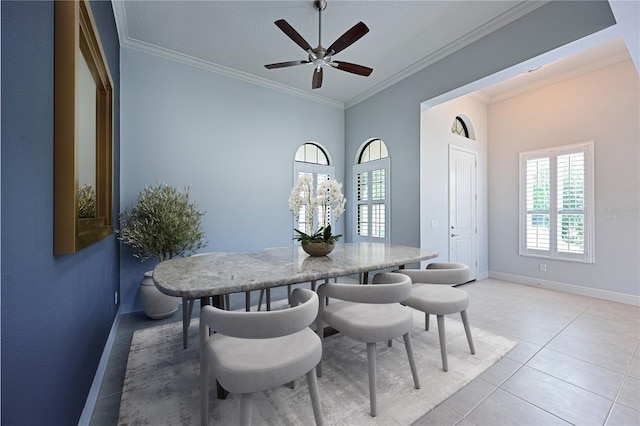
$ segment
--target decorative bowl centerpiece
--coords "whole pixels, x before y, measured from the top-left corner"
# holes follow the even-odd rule
[[[335,180],[328,180],[318,183],[315,197],[314,195],[313,179],[311,175],[305,174],[299,177],[297,182],[292,189],[289,199],[289,206],[296,219],[304,217],[303,229],[294,229],[297,234],[294,239],[300,241],[304,251],[312,256],[324,256],[330,253],[334,248],[335,244],[342,235],[333,235],[330,220],[337,221],[344,210],[346,200],[341,192],[342,185]],[[318,223],[313,220],[317,217]]]

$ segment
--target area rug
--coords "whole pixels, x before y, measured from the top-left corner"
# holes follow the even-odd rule
[[[318,380],[324,424],[331,425],[409,425],[431,410],[483,372],[515,347],[517,343],[477,328],[471,328],[477,354],[470,355],[463,327],[459,321],[446,318],[446,329],[449,369],[448,373],[442,370],[437,327],[428,332],[424,330],[424,314],[416,312],[412,338],[421,388],[415,390],[402,338],[395,340],[390,348],[385,342],[377,345],[377,391],[378,415],[374,418],[369,415],[369,402],[366,345],[337,334],[325,339],[324,350],[323,375]],[[139,330],[134,333],[128,360],[121,401],[118,425],[196,425],[200,423],[199,406],[199,363],[197,347],[197,320],[190,330],[190,347],[186,351],[182,347],[182,323],[175,323]],[[296,383],[295,389],[285,386],[257,394],[254,401],[253,425],[313,425],[314,421],[306,380],[303,376]],[[239,424],[239,396],[232,394],[222,401],[215,396],[215,384],[211,384],[209,414],[211,425],[228,425]]]

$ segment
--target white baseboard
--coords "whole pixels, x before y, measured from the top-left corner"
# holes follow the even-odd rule
[[[116,337],[121,316],[120,307],[117,312],[108,337],[98,366],[94,378],[93,382],[86,400],[84,408],[78,422],[78,426],[88,426],[98,399],[100,389],[106,370],[109,359]]]
[[[491,278],[548,289],[591,297],[636,306],[640,306],[640,296],[633,295],[592,288],[565,283],[537,279],[529,277],[490,271],[488,276]]]
[[[476,280],[480,280],[489,278],[489,272],[487,271],[483,271],[485,272],[479,272],[478,271]]]

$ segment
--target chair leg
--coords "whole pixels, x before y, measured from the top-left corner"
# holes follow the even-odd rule
[[[429,314],[427,313],[425,313],[425,330],[428,331],[429,331]]]
[[[270,296],[271,290],[272,289],[268,288],[266,290],[266,307],[267,311],[271,311],[271,300]]]
[[[183,348],[187,350],[188,344],[188,332],[189,322],[190,318],[188,314],[189,306],[189,301],[186,297],[182,297],[182,301],[183,323]]]
[[[448,371],[447,353],[446,342],[445,330],[444,317],[443,315],[437,315],[438,330],[441,352],[442,361],[443,365],[443,371]]]
[[[258,306],[257,310],[260,311],[261,309],[261,308],[263,297],[265,293],[265,289],[261,289],[260,291],[259,298]]]
[[[419,377],[417,371],[416,363],[415,362],[411,338],[409,333],[406,333],[403,337],[408,358],[413,378],[414,382],[415,389],[420,389]]]
[[[245,294],[245,308],[246,312],[250,312],[251,303],[250,298],[250,291],[246,291]]]
[[[322,305],[320,305],[320,309],[315,321],[315,328],[316,333],[320,339],[321,347],[324,348],[324,326],[323,315],[322,315],[324,311]],[[324,350],[323,348],[321,357],[319,362],[315,368],[316,373],[317,377],[322,377],[322,357],[324,354]],[[321,297],[319,301],[320,304],[324,303]]]
[[[201,426],[205,426],[208,425],[208,416],[209,394],[209,379],[208,362],[204,355],[202,347],[205,343],[201,342],[200,359],[200,400],[201,422]],[[202,329],[201,332],[202,335]]]
[[[190,325],[194,303],[194,299],[189,299],[184,297],[182,298],[183,320],[183,348],[186,349],[188,348],[188,329]]]
[[[271,289],[267,288],[265,289],[261,289],[260,292],[259,298],[258,309],[256,310],[260,311],[261,309],[262,302],[264,296],[265,300],[266,310],[268,311],[272,310],[270,308],[270,290]]]
[[[367,343],[368,372],[369,380],[370,404],[371,412],[371,416],[374,417],[377,415],[376,390],[376,343]]]
[[[245,426],[251,425],[251,421],[253,404],[253,393],[248,393],[244,394],[241,394],[240,403],[240,420],[239,424]]]
[[[287,287],[287,296],[288,304],[291,305],[291,298],[292,288],[291,284],[288,284]]]
[[[469,345],[471,354],[475,354],[475,349],[471,333],[467,315],[466,310],[462,310],[460,314],[461,314],[461,318],[464,326],[465,331]]]
[[[317,381],[315,367],[306,374],[314,415],[315,421],[317,426],[323,425],[319,394]]]

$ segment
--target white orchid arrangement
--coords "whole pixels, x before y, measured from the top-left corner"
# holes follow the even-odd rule
[[[305,245],[312,242],[334,243],[343,235],[332,235],[331,226],[329,219],[330,211],[335,222],[344,212],[346,201],[342,192],[342,185],[335,180],[319,181],[315,196],[312,176],[308,174],[303,174],[298,179],[291,192],[289,199],[289,207],[297,221],[302,214],[305,221],[305,232],[295,229],[299,236],[293,238]],[[315,230],[314,219],[316,211],[319,229]]]

